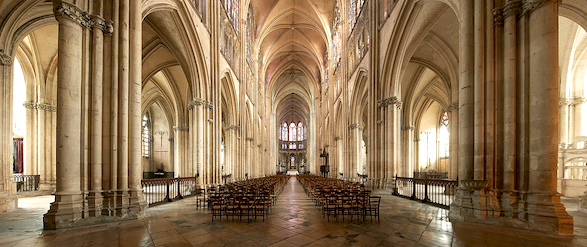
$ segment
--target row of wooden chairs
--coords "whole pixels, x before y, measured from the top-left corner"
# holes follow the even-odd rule
[[[216,217],[221,221],[224,216],[228,220],[230,216],[233,221],[238,217],[239,221],[246,217],[247,221],[261,217],[264,221],[270,212],[271,206],[275,204],[277,199],[289,177],[288,176],[273,176],[242,181],[235,182],[220,186],[210,187],[203,192],[203,196],[197,199],[197,208],[200,204],[207,205],[211,212],[213,222]]]
[[[321,210],[324,218],[325,216],[329,222],[331,215],[338,221],[339,217],[344,221],[347,216],[352,221],[356,217],[358,222],[363,222],[368,215],[372,223],[374,217],[379,221],[379,209],[381,198],[380,196],[371,196],[369,190],[365,190],[365,188],[362,184],[344,181],[330,178],[326,178],[310,175],[302,175],[297,178],[303,186],[307,195],[313,199],[317,208]]]

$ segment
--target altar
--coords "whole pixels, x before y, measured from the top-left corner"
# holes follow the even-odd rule
[[[295,176],[299,175],[299,171],[295,170],[288,170],[287,173],[287,175],[294,176]]]

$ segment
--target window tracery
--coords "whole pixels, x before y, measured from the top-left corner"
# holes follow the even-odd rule
[[[334,64],[334,69],[336,70],[341,58],[341,51],[342,39],[341,35],[342,27],[340,12],[340,9],[338,1],[337,1],[335,5],[334,14],[334,19],[332,27],[332,40],[333,44],[332,51],[332,57]]]
[[[150,154],[150,128],[149,123],[150,125],[150,119],[148,115],[149,114],[145,114],[142,119],[142,145],[143,157],[149,158]]]

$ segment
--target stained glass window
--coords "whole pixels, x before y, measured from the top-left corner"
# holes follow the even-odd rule
[[[296,143],[290,143],[289,149],[292,149],[293,150],[297,148],[297,147]]]
[[[337,1],[335,5],[334,14],[334,18],[332,30],[332,40],[333,44],[332,53],[334,64],[334,68],[336,69],[341,57],[341,44],[342,46],[341,39],[342,39],[341,34],[341,24],[340,9],[338,1]]]
[[[360,14],[363,6],[365,2],[365,0],[350,0],[349,13],[348,24],[349,22],[349,34],[351,33],[357,21],[358,17]]]
[[[255,22],[253,9],[251,5],[249,4],[247,16],[246,36],[247,40],[246,47],[246,56],[248,61],[251,62],[253,61],[253,45],[256,33],[256,24]]]
[[[296,124],[293,122],[292,122],[289,127],[289,141],[296,141],[297,136],[296,133],[297,133],[296,128]]]
[[[302,141],[304,140],[303,135],[304,133],[303,128],[303,124],[301,121],[299,124],[298,122],[297,137],[297,141]]]
[[[146,113],[143,117],[142,122],[142,141],[143,157],[149,157],[150,155],[150,131],[149,124],[150,120],[148,115]]]
[[[221,0],[221,1],[224,6],[227,15],[231,22],[231,23],[235,30],[238,35],[239,31],[239,1],[237,0]]]
[[[288,127],[287,123],[283,123],[282,128],[282,140],[284,141],[288,141]]]
[[[448,112],[444,112],[440,120],[439,132],[438,136],[439,146],[439,157],[444,158],[448,157],[449,155],[449,128],[448,130],[449,124],[449,119]]]

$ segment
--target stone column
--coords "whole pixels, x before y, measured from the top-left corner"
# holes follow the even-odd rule
[[[473,117],[474,127],[474,135],[473,139],[474,145],[474,180],[485,180],[485,130],[485,98],[484,89],[486,81],[485,80],[485,72],[486,68],[485,59],[485,20],[484,15],[485,11],[485,0],[474,0],[474,28],[473,36],[474,42],[474,62],[473,73],[474,79],[472,84],[474,105],[473,115],[468,115]]]
[[[566,146],[569,142],[570,144],[572,140],[569,136],[569,111],[571,106],[572,100],[571,98],[563,98],[559,99],[559,108],[560,106],[559,114],[560,118],[559,119],[559,144],[562,146]]]
[[[128,140],[129,128],[129,65],[130,61],[129,56],[130,41],[129,36],[129,14],[130,0],[120,0],[119,39],[119,52],[118,56],[119,60],[118,99],[118,165],[116,171],[118,175],[118,186],[116,194],[116,216],[126,216],[128,213],[128,206],[129,202],[128,198],[129,178],[128,180],[129,156],[129,144]]]
[[[57,144],[59,148],[57,154],[57,182],[55,200],[51,205],[50,209],[44,216],[44,229],[55,229],[68,226],[81,218],[82,195],[80,190],[81,144],[81,124],[82,64],[82,25],[87,24],[86,15],[74,5],[67,3],[54,3],[54,12],[59,23],[58,46],[58,79],[57,98],[58,102],[57,123]]]
[[[529,91],[529,138],[529,168],[528,215],[528,221],[536,230],[566,235],[573,235],[573,218],[566,213],[564,206],[560,202],[560,196],[557,192],[557,180],[556,173],[557,169],[558,139],[558,100],[559,96],[558,63],[558,7],[559,1],[551,0],[547,1],[530,1],[534,8],[529,14],[529,51],[530,57],[529,70],[529,80],[531,84]]]
[[[199,182],[203,182],[206,175],[204,168],[204,126],[206,122],[204,118],[204,111],[203,106],[201,102],[196,102],[195,107],[196,116],[195,120],[196,128],[194,129],[196,133],[195,141],[196,145],[195,147],[196,151],[196,165],[197,171],[200,175]]]
[[[25,135],[23,139],[24,143],[23,148],[23,174],[30,175],[36,175],[37,163],[36,153],[37,145],[37,138],[35,134],[37,133],[36,123],[37,121],[37,110],[38,104],[34,98],[34,87],[28,87],[27,90],[27,101],[23,103],[25,110],[25,116],[28,121],[26,123],[26,128]]]
[[[130,52],[129,101],[129,180],[130,206],[130,215],[143,215],[147,207],[143,194],[141,183],[142,177],[142,159],[141,155],[142,149],[142,115],[141,107],[142,73],[142,18],[141,1],[130,1]]]
[[[90,127],[90,163],[91,161],[90,172],[91,176],[90,183],[90,189],[88,197],[89,215],[94,216],[101,215],[101,211],[103,199],[102,192],[102,128],[103,114],[102,110],[103,104],[103,48],[104,40],[102,27],[106,27],[106,22],[101,16],[92,16],[92,52],[91,92]]]
[[[459,176],[460,183],[454,200],[452,204],[449,216],[451,220],[465,221],[466,216],[473,214],[474,208],[472,198],[473,191],[464,185],[463,180],[470,181],[474,179],[475,161],[475,116],[474,67],[475,63],[474,22],[474,6],[477,1],[461,1],[460,12],[459,57],[459,66],[460,76],[458,85],[459,89],[459,132],[458,136],[459,140],[458,146],[459,150]]]
[[[474,178],[474,124],[474,96],[473,85],[474,73],[473,69],[474,61],[474,30],[473,26],[474,20],[474,1],[461,1],[461,11],[459,43],[459,68],[460,72],[459,85],[459,157],[459,177],[461,180]]]
[[[0,213],[11,211],[15,209],[18,205],[18,199],[16,195],[15,185],[13,175],[12,159],[13,143],[13,125],[11,117],[2,117],[0,120],[0,154],[0,162],[3,162],[0,166]],[[12,113],[13,80],[12,76],[13,68],[12,57],[0,49],[0,82],[3,86],[0,89],[0,95],[6,96],[1,98],[0,111],[1,116],[10,116]]]
[[[516,217],[517,206],[513,204],[517,202],[516,184],[517,156],[517,133],[516,129],[517,115],[517,75],[517,59],[518,54],[517,49],[517,17],[515,12],[511,11],[505,14],[504,19],[504,36],[503,45],[504,49],[503,53],[504,69],[503,98],[503,138],[503,157],[504,161],[503,168],[503,181],[502,188],[501,207],[506,217]],[[510,5],[517,4],[517,1],[509,0],[506,6]]]

